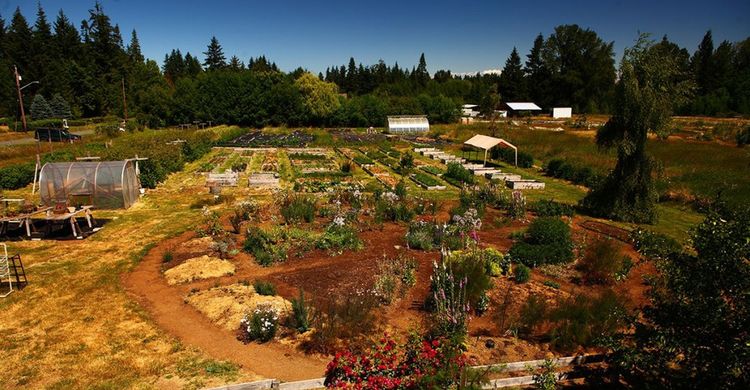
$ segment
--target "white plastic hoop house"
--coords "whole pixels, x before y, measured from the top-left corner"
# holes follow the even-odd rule
[[[63,204],[70,206],[92,205],[98,208],[106,209],[128,208],[138,201],[140,185],[136,170],[136,166],[132,160],[123,161],[108,161],[94,162],[86,161],[55,163],[47,163],[41,168],[39,181],[41,201],[45,206],[53,206],[57,204]]]

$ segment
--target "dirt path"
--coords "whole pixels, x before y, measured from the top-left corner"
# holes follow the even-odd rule
[[[217,359],[230,360],[259,375],[286,381],[306,379],[321,377],[324,373],[326,361],[278,344],[244,344],[236,339],[235,334],[220,328],[191,306],[183,303],[184,295],[181,290],[169,286],[161,275],[160,269],[162,255],[165,245],[150,251],[133,272],[122,275],[122,281],[128,294],[151,312],[153,320],[163,329],[186,343],[197,347]]]

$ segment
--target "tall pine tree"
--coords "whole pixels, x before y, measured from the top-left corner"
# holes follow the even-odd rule
[[[210,71],[223,69],[227,67],[226,59],[221,46],[217,38],[213,36],[207,48],[207,51],[203,53],[206,57],[203,65]]]
[[[514,47],[506,62],[500,77],[499,91],[502,98],[507,102],[527,101],[526,82],[521,64],[521,60],[516,48]]]

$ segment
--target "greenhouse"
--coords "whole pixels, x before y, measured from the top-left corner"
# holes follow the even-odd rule
[[[60,204],[71,206],[91,205],[97,208],[106,209],[129,208],[139,199],[140,182],[138,178],[136,162],[132,160],[124,161],[82,161],[58,163],[47,163],[41,168],[39,181],[41,201],[45,206],[54,206]]]
[[[404,133],[420,133],[429,131],[429,123],[426,116],[387,116],[388,126],[388,131],[393,134]]]

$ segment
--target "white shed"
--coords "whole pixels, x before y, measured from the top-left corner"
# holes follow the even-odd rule
[[[570,107],[554,107],[552,113],[552,117],[555,118],[571,118],[572,116],[572,108]]]
[[[387,116],[388,126],[388,131],[395,134],[402,133],[423,133],[429,131],[429,123],[427,117],[423,115],[417,115],[407,116]]]

